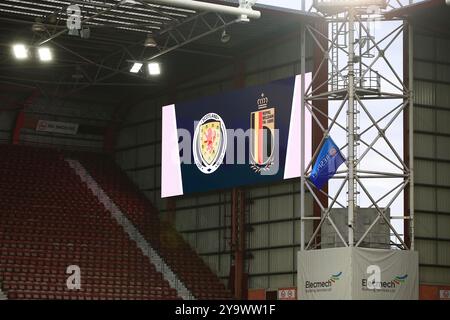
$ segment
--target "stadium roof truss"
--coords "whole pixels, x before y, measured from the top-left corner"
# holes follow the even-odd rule
[[[44,0],[37,2],[29,0],[4,0],[0,4],[1,21],[33,25],[38,23],[45,31],[34,32],[33,44],[37,46],[49,43],[63,50],[77,61],[71,61],[87,81],[80,83],[74,83],[74,92],[93,85],[97,85],[119,74],[146,81],[137,83],[137,85],[146,85],[157,84],[143,75],[129,73],[130,61],[150,61],[170,52],[181,49],[188,44],[234,24],[260,15],[259,11],[255,11],[244,1],[239,7],[220,4],[203,3],[199,6],[194,4],[198,1],[136,0]],[[67,9],[72,5],[78,5],[81,10],[80,18],[82,29],[87,28],[96,30],[94,38],[69,37],[71,41],[67,46],[67,36],[62,39],[58,37],[68,34],[67,21],[72,12]],[[143,40],[150,35],[155,39],[157,45],[153,48],[143,47]],[[97,53],[97,60],[87,56],[90,51],[76,50],[77,46]],[[220,54],[199,50],[197,54],[219,56]],[[118,29],[115,33],[104,31],[111,28]],[[129,81],[124,81],[122,85],[132,85]],[[170,5],[166,3],[176,3],[178,6]],[[195,53],[195,49],[188,52]],[[88,72],[86,66],[90,67]]]

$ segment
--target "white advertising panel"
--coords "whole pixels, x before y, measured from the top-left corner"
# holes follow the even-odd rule
[[[345,248],[328,249],[305,251],[299,251],[298,256],[298,279],[297,283],[298,287],[298,300],[324,300],[351,299],[351,269],[350,256],[351,252]]]
[[[303,300],[353,300],[417,300],[419,291],[418,280],[418,253],[413,251],[360,248],[347,248],[347,247],[305,251],[299,251],[298,256],[298,299]]]
[[[353,290],[353,299],[374,300],[417,300],[419,291],[418,266],[418,256],[417,252],[405,250],[381,250],[365,248],[352,249],[352,261],[353,279],[352,284]]]

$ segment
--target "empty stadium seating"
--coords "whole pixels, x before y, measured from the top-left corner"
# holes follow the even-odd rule
[[[11,299],[81,299],[85,300],[138,299],[179,299],[176,292],[150,262],[88,189],[64,160],[64,156],[56,150],[20,146],[0,145],[0,222],[0,282],[4,293]],[[69,265],[78,265],[81,270],[81,290],[68,290],[66,283],[68,276],[65,271]],[[143,202],[136,197],[136,203]]]
[[[120,209],[126,214],[147,240],[159,253],[197,299],[228,299],[232,297],[230,292],[225,287],[216,275],[184,240],[180,234],[170,225],[160,220],[158,211],[152,204],[137,188],[120,168],[108,157],[85,153],[77,155],[78,159]]]

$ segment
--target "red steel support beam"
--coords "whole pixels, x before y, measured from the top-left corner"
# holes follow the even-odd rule
[[[247,203],[245,190],[241,189],[241,199],[240,222],[240,249],[239,247],[242,264],[240,266],[240,272],[242,273],[241,284],[242,282],[241,295],[241,299],[248,299],[248,272],[245,271],[245,265],[246,267],[245,261],[247,253],[246,242],[247,231],[246,226],[247,220],[246,222]]]
[[[14,128],[13,131],[11,144],[15,145],[19,144],[20,140],[20,132],[24,125],[25,115],[25,113],[23,109],[19,111],[19,112],[17,115]]]
[[[25,119],[25,112],[24,110],[35,102],[39,95],[39,91],[36,89],[34,89],[30,96],[23,102],[22,107],[18,114],[16,118],[15,124],[12,135],[12,139],[11,143],[15,145],[19,144],[20,140],[20,132],[23,127],[24,127]]]
[[[234,278],[229,280],[232,284],[231,288],[234,289],[234,295],[236,299],[245,299],[247,295],[247,278],[245,275],[245,218],[245,194],[243,190],[235,188],[232,191],[232,202],[231,225],[231,250],[234,263],[231,267],[230,272],[230,277]],[[243,88],[245,85],[245,62],[241,59],[235,63],[234,88]]]
[[[105,131],[103,139],[103,151],[108,154],[113,154],[115,148],[117,135],[117,128],[115,123],[110,123],[105,129]]]
[[[238,234],[237,229],[237,223],[238,207],[237,188],[233,188],[231,194],[231,237],[230,242],[231,260],[232,262],[230,268],[230,279],[229,283],[231,284],[230,289],[232,289],[236,300],[238,295],[236,287],[236,246]]]
[[[232,191],[232,216],[231,227],[232,231],[231,240],[231,248],[234,259],[234,294],[235,298],[241,300],[246,298],[247,288],[246,281],[247,283],[247,278],[245,274],[245,255],[246,251],[245,244],[245,238],[246,234],[245,227],[245,213],[246,209],[245,192],[241,189],[234,188]]]

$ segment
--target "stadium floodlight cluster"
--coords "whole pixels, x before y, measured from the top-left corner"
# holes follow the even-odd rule
[[[161,74],[161,68],[159,63],[155,62],[151,62],[147,64],[148,72],[150,76],[156,76]],[[130,69],[130,73],[136,73],[140,72],[141,69],[144,64],[143,62],[134,62],[131,68]]]
[[[14,56],[17,60],[25,60],[29,58],[30,54],[30,50],[28,46],[24,44],[20,43],[17,43],[12,45],[12,52]],[[52,50],[50,48],[46,47],[37,47],[36,50],[36,54],[40,61],[43,62],[48,62],[52,60],[53,58]]]

